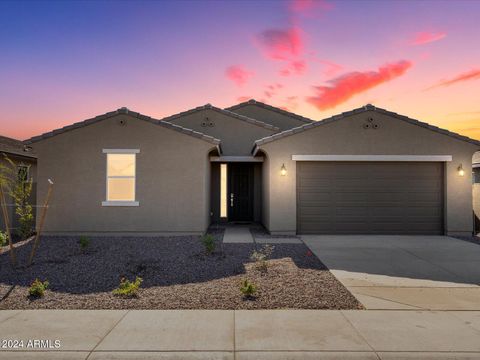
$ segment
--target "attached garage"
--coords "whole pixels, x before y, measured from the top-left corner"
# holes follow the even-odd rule
[[[297,232],[303,234],[444,234],[444,210],[443,181],[444,166],[442,162],[299,162],[297,164]]]

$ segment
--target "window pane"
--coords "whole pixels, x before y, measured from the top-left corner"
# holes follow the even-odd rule
[[[107,201],[135,201],[135,178],[109,178],[108,181],[108,188]]]
[[[108,176],[135,176],[135,154],[107,154],[107,172]]]
[[[480,168],[474,168],[473,171],[473,182],[477,184],[479,184],[480,182]]]
[[[227,217],[227,164],[221,164],[220,167],[220,217],[224,218]]]

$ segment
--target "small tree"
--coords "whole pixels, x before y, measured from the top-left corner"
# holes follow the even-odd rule
[[[32,179],[28,177],[30,165],[17,165],[5,155],[4,156],[9,166],[4,167],[3,174],[3,179],[8,193],[11,197],[15,205],[15,210],[20,226],[16,233],[23,239],[24,239],[31,235],[33,231],[34,221],[33,210],[32,206],[29,202],[33,186]]]

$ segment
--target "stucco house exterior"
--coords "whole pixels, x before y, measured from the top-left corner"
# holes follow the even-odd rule
[[[38,202],[42,202],[46,192],[47,178],[55,181],[54,190],[44,232],[52,234],[202,234],[213,223],[261,222],[272,234],[434,234],[469,235],[473,233],[471,171],[473,153],[480,150],[480,142],[370,105],[320,121],[314,121],[256,101],[252,100],[223,110],[208,104],[159,120],[123,108],[26,140],[38,155]]]

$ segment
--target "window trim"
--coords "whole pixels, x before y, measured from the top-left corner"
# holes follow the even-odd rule
[[[101,203],[102,206],[122,206],[129,207],[134,206],[139,206],[139,201],[136,200],[136,188],[137,166],[137,158],[135,155],[135,173],[133,177],[134,181],[134,200],[130,201],[131,200],[108,200],[108,182],[109,178],[116,179],[127,178],[131,179],[133,176],[108,176],[108,154],[136,154],[140,153],[140,149],[103,149],[102,152],[107,155],[105,162],[106,169],[105,176],[106,181],[105,190],[106,190],[105,195],[106,200]]]

